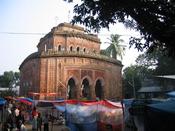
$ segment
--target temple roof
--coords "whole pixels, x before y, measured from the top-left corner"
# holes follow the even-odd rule
[[[99,43],[100,43],[100,40],[97,35],[88,33],[83,29],[85,28],[75,25],[73,25],[69,23],[62,23],[57,26],[52,28],[51,31],[42,38],[41,38],[39,43],[38,46],[45,40],[48,39],[48,38],[53,36],[60,35],[68,37],[74,37],[86,39],[92,41]]]

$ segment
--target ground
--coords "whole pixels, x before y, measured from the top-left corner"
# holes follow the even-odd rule
[[[67,127],[65,125],[61,125],[55,124],[52,126],[50,123],[49,130],[50,131],[69,131]],[[33,125],[29,124],[24,125],[26,126],[27,130],[28,131],[32,131],[32,126]],[[42,127],[42,131],[43,131],[43,125]]]
[[[52,126],[51,122],[49,126],[49,131],[70,131],[69,128],[64,125],[61,125],[55,124]],[[26,123],[25,126],[27,130],[28,131],[32,131],[32,125],[30,123]],[[2,125],[0,125],[1,129],[0,127],[0,131],[2,129]],[[42,125],[42,131],[44,130],[44,128]]]

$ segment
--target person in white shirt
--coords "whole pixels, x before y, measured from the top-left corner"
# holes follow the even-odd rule
[[[20,115],[19,114],[20,111],[17,107],[15,110],[15,115],[16,117]]]

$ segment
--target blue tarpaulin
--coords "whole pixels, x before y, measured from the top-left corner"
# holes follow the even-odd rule
[[[2,98],[0,98],[0,106],[4,105],[6,102],[6,100]]]
[[[71,123],[73,122],[67,122],[66,124],[71,130],[72,131],[97,131],[98,130],[97,127],[97,123],[96,122],[92,123],[88,123],[84,124],[80,123],[82,124]]]
[[[172,91],[167,93],[166,92],[167,96],[171,97],[175,97],[175,91]]]
[[[55,106],[57,110],[61,112],[65,112],[65,106]]]
[[[149,107],[153,110],[157,111],[161,111],[162,113],[166,112],[167,113],[175,114],[175,100],[167,100],[167,101],[155,104],[151,104],[147,106]]]
[[[173,100],[169,100],[167,101],[155,104],[151,104],[147,106],[146,114],[147,113],[145,116],[145,127],[146,131],[174,131],[175,129],[175,123],[174,125],[175,119],[175,101]]]

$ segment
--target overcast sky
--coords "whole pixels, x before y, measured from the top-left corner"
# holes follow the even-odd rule
[[[4,71],[19,71],[19,67],[23,60],[29,55],[37,50],[37,45],[41,37],[42,37],[52,29],[55,26],[63,22],[69,22],[72,16],[73,8],[73,4],[69,4],[61,0],[0,0],[0,45],[1,49],[0,54],[0,74],[3,74]],[[109,37],[111,33],[115,34],[119,34],[123,35],[122,39],[124,39],[126,44],[128,43],[128,39],[130,35],[137,35],[137,33],[133,31],[127,30],[124,28],[122,24],[116,24],[115,26],[111,26],[110,31],[103,28],[99,34],[99,38],[101,39],[102,44],[101,48],[105,48],[105,44],[103,44]],[[135,59],[138,54],[137,50],[127,48],[125,55],[122,61],[124,68],[130,65],[130,64],[134,64]]]

